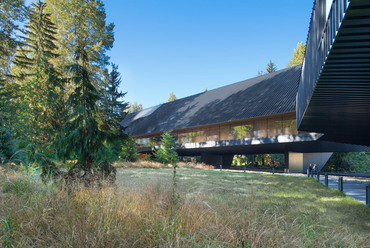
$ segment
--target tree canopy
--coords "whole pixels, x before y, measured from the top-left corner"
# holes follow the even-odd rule
[[[289,60],[288,65],[287,63],[286,67],[289,67],[302,64],[303,62],[304,57],[305,53],[306,45],[301,42],[299,42],[294,50],[293,55],[291,60]]]

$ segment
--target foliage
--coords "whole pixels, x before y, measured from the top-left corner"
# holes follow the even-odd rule
[[[8,162],[11,157],[12,157],[16,150],[15,146],[15,142],[11,133],[9,129],[4,126],[0,125],[0,163]]]
[[[177,99],[174,93],[172,92],[171,92],[167,101],[168,102],[174,101],[177,100]]]
[[[61,56],[53,62],[60,68],[64,68],[66,65],[73,64],[76,51],[82,47],[89,57],[90,64],[88,66],[90,70],[94,83],[98,84],[103,74],[104,67],[109,64],[109,56],[105,53],[113,47],[114,35],[113,31],[114,27],[114,23],[106,24],[106,15],[104,5],[101,0],[92,1],[90,0],[47,0],[47,6],[46,11],[53,13],[52,20],[57,26],[58,30],[57,39],[58,52]],[[68,71],[64,72],[68,75]],[[98,80],[94,81],[96,77]]]
[[[175,143],[175,138],[171,135],[171,131],[165,131],[161,136],[161,146],[154,152],[154,156],[155,156],[157,161],[166,164],[175,164],[179,161],[178,156],[176,152]]]
[[[18,42],[15,37],[16,31],[19,31],[19,25],[24,19],[26,15],[26,8],[24,4],[24,0],[8,0],[6,1],[0,1],[0,56],[0,81],[2,81],[5,74],[9,74],[10,64],[16,48]]]
[[[75,63],[69,67],[73,76],[71,80],[75,85],[75,90],[68,100],[73,111],[70,115],[65,129],[66,133],[65,136],[61,136],[59,142],[59,157],[67,159],[73,155],[77,155],[77,162],[75,168],[81,169],[85,172],[84,176],[88,179],[92,172],[93,167],[100,167],[108,176],[113,170],[109,163],[110,157],[110,153],[108,149],[105,145],[108,137],[106,132],[99,129],[96,117],[98,110],[97,102],[101,99],[99,94],[91,79],[91,75],[88,69],[89,59],[87,52],[82,45],[76,52],[75,59]]]
[[[128,107],[128,111],[126,112],[130,113],[137,112],[143,110],[142,104],[139,104],[136,102],[132,103],[129,103]]]
[[[29,22],[26,26],[25,35],[23,45],[19,48],[14,61],[15,66],[12,70],[16,77],[22,93],[20,101],[25,104],[25,109],[23,109],[23,124],[25,128],[24,134],[27,138],[28,143],[33,143],[38,149],[49,150],[55,139],[56,134],[60,132],[64,118],[63,113],[64,104],[60,94],[63,92],[63,87],[59,78],[50,60],[58,56],[55,52],[57,47],[54,43],[56,40],[55,36],[56,30],[55,26],[50,20],[50,14],[44,13],[45,4],[39,1],[33,5],[29,17]]]
[[[121,83],[121,79],[120,74],[118,71],[118,66],[112,63],[112,69],[108,76],[105,95],[104,103],[103,107],[104,109],[103,113],[105,114],[105,124],[109,126],[108,130],[109,129],[119,129],[120,127],[119,123],[122,121],[125,116],[125,112],[124,112],[127,107],[127,103],[122,100],[121,99],[127,94],[117,90]]]
[[[369,173],[370,171],[370,152],[334,152],[323,168],[323,171],[334,172],[348,172]]]
[[[136,162],[138,159],[138,151],[136,143],[136,139],[133,137],[130,136],[126,139],[125,139],[121,147],[121,151],[119,155],[120,157],[123,161]]]
[[[266,72],[269,73],[271,73],[277,71],[277,66],[270,60],[266,68]]]
[[[297,45],[296,49],[294,49],[293,55],[291,60],[290,60],[286,66],[287,67],[289,67],[302,64],[303,62],[304,57],[305,53],[306,45],[301,42],[300,41]]]

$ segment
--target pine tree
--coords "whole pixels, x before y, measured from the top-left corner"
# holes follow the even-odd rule
[[[266,68],[266,72],[269,73],[271,73],[277,71],[277,66],[270,60]]]

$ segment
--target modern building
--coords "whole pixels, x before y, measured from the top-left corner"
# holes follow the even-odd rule
[[[366,145],[370,147],[370,21],[370,0],[316,0],[313,8],[307,40],[307,45],[297,97],[297,129],[303,131],[324,133],[324,140]]]
[[[320,133],[297,131],[296,114],[296,96],[301,74],[301,66],[295,66],[272,73],[204,92],[137,112],[129,114],[121,123],[129,134],[137,138],[140,151],[149,153],[157,146],[161,135],[164,131],[173,130],[172,134],[176,137],[178,154],[184,156],[201,156],[203,162],[217,166],[227,167],[231,165],[232,159],[235,154],[253,154],[284,153],[286,164],[290,171],[304,171],[310,163],[316,163],[319,167],[323,166],[333,151],[357,151],[366,150],[366,147],[337,143],[323,140],[324,135]]]

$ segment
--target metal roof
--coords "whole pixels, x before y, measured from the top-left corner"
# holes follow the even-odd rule
[[[301,66],[299,65],[268,74],[243,81],[194,95],[170,102],[142,111],[129,114],[121,123],[122,126],[127,127],[126,132],[134,136],[186,128],[218,123],[272,115],[295,111],[295,103],[299,77],[300,79]]]

